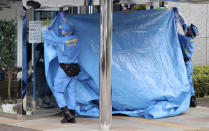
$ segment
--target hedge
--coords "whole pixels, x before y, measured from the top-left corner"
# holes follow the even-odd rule
[[[198,97],[202,97],[209,96],[209,65],[202,65],[198,66],[194,66],[193,79],[193,83],[195,91],[196,96]]]

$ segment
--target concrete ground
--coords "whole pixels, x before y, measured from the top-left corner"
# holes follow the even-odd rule
[[[141,117],[137,117],[117,116],[113,116],[111,131],[142,131],[140,130],[149,131],[203,131],[209,131],[209,107],[198,106],[195,108],[191,108],[186,112],[183,114],[178,116],[160,119],[151,120],[145,119]],[[99,129],[98,118],[89,118],[81,117],[77,118],[77,123],[75,124],[60,124],[61,116],[51,116],[46,118],[41,118],[33,120],[17,120],[0,117],[0,131],[98,131]]]
[[[18,127],[14,126],[7,125],[1,124],[0,125],[0,131],[39,131],[37,130],[31,129]]]

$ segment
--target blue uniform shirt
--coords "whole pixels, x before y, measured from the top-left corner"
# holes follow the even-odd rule
[[[191,58],[193,54],[195,45],[195,41],[193,37],[189,37],[178,33],[178,36],[181,48],[183,55],[184,59],[186,56],[186,58],[191,59]]]
[[[44,41],[45,41],[49,44],[50,44],[56,47],[57,51],[57,54],[59,63],[63,63],[67,64],[74,63],[78,63],[78,59],[79,49],[78,39],[77,35],[73,34],[74,35],[68,35],[60,37],[56,36],[53,32],[45,31],[44,33],[43,31]]]

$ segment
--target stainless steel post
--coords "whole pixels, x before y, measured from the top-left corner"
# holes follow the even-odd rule
[[[112,0],[100,0],[101,9],[100,16],[100,102],[100,109],[99,116],[100,114],[99,121],[99,125],[101,130],[109,130],[110,127],[112,122],[112,7]]]

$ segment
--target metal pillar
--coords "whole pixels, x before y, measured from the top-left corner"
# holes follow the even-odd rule
[[[23,59],[22,53],[23,49],[22,51],[23,47],[22,49],[23,45],[23,36],[22,34],[23,30],[22,26],[23,20],[22,18],[23,16],[22,3],[20,2],[19,1],[16,8],[17,24],[17,59],[16,57],[17,63],[17,68],[21,68],[19,69],[23,68],[24,65],[22,63],[22,57]],[[21,95],[16,98],[17,100],[17,119],[21,120],[22,118],[22,102]],[[19,92],[19,91],[18,87],[16,91]],[[21,88],[20,91],[21,93]],[[19,74],[19,71],[18,72]]]
[[[100,107],[99,105],[100,110],[99,115],[100,115],[99,120],[99,125],[101,130],[109,130],[110,127],[112,122],[112,7],[112,0],[100,0],[101,9],[100,16],[100,98],[99,103],[100,101]]]
[[[17,18],[16,18],[17,20],[17,67],[22,67],[22,15],[23,17],[22,5],[18,3],[16,9],[16,13],[15,11]]]

